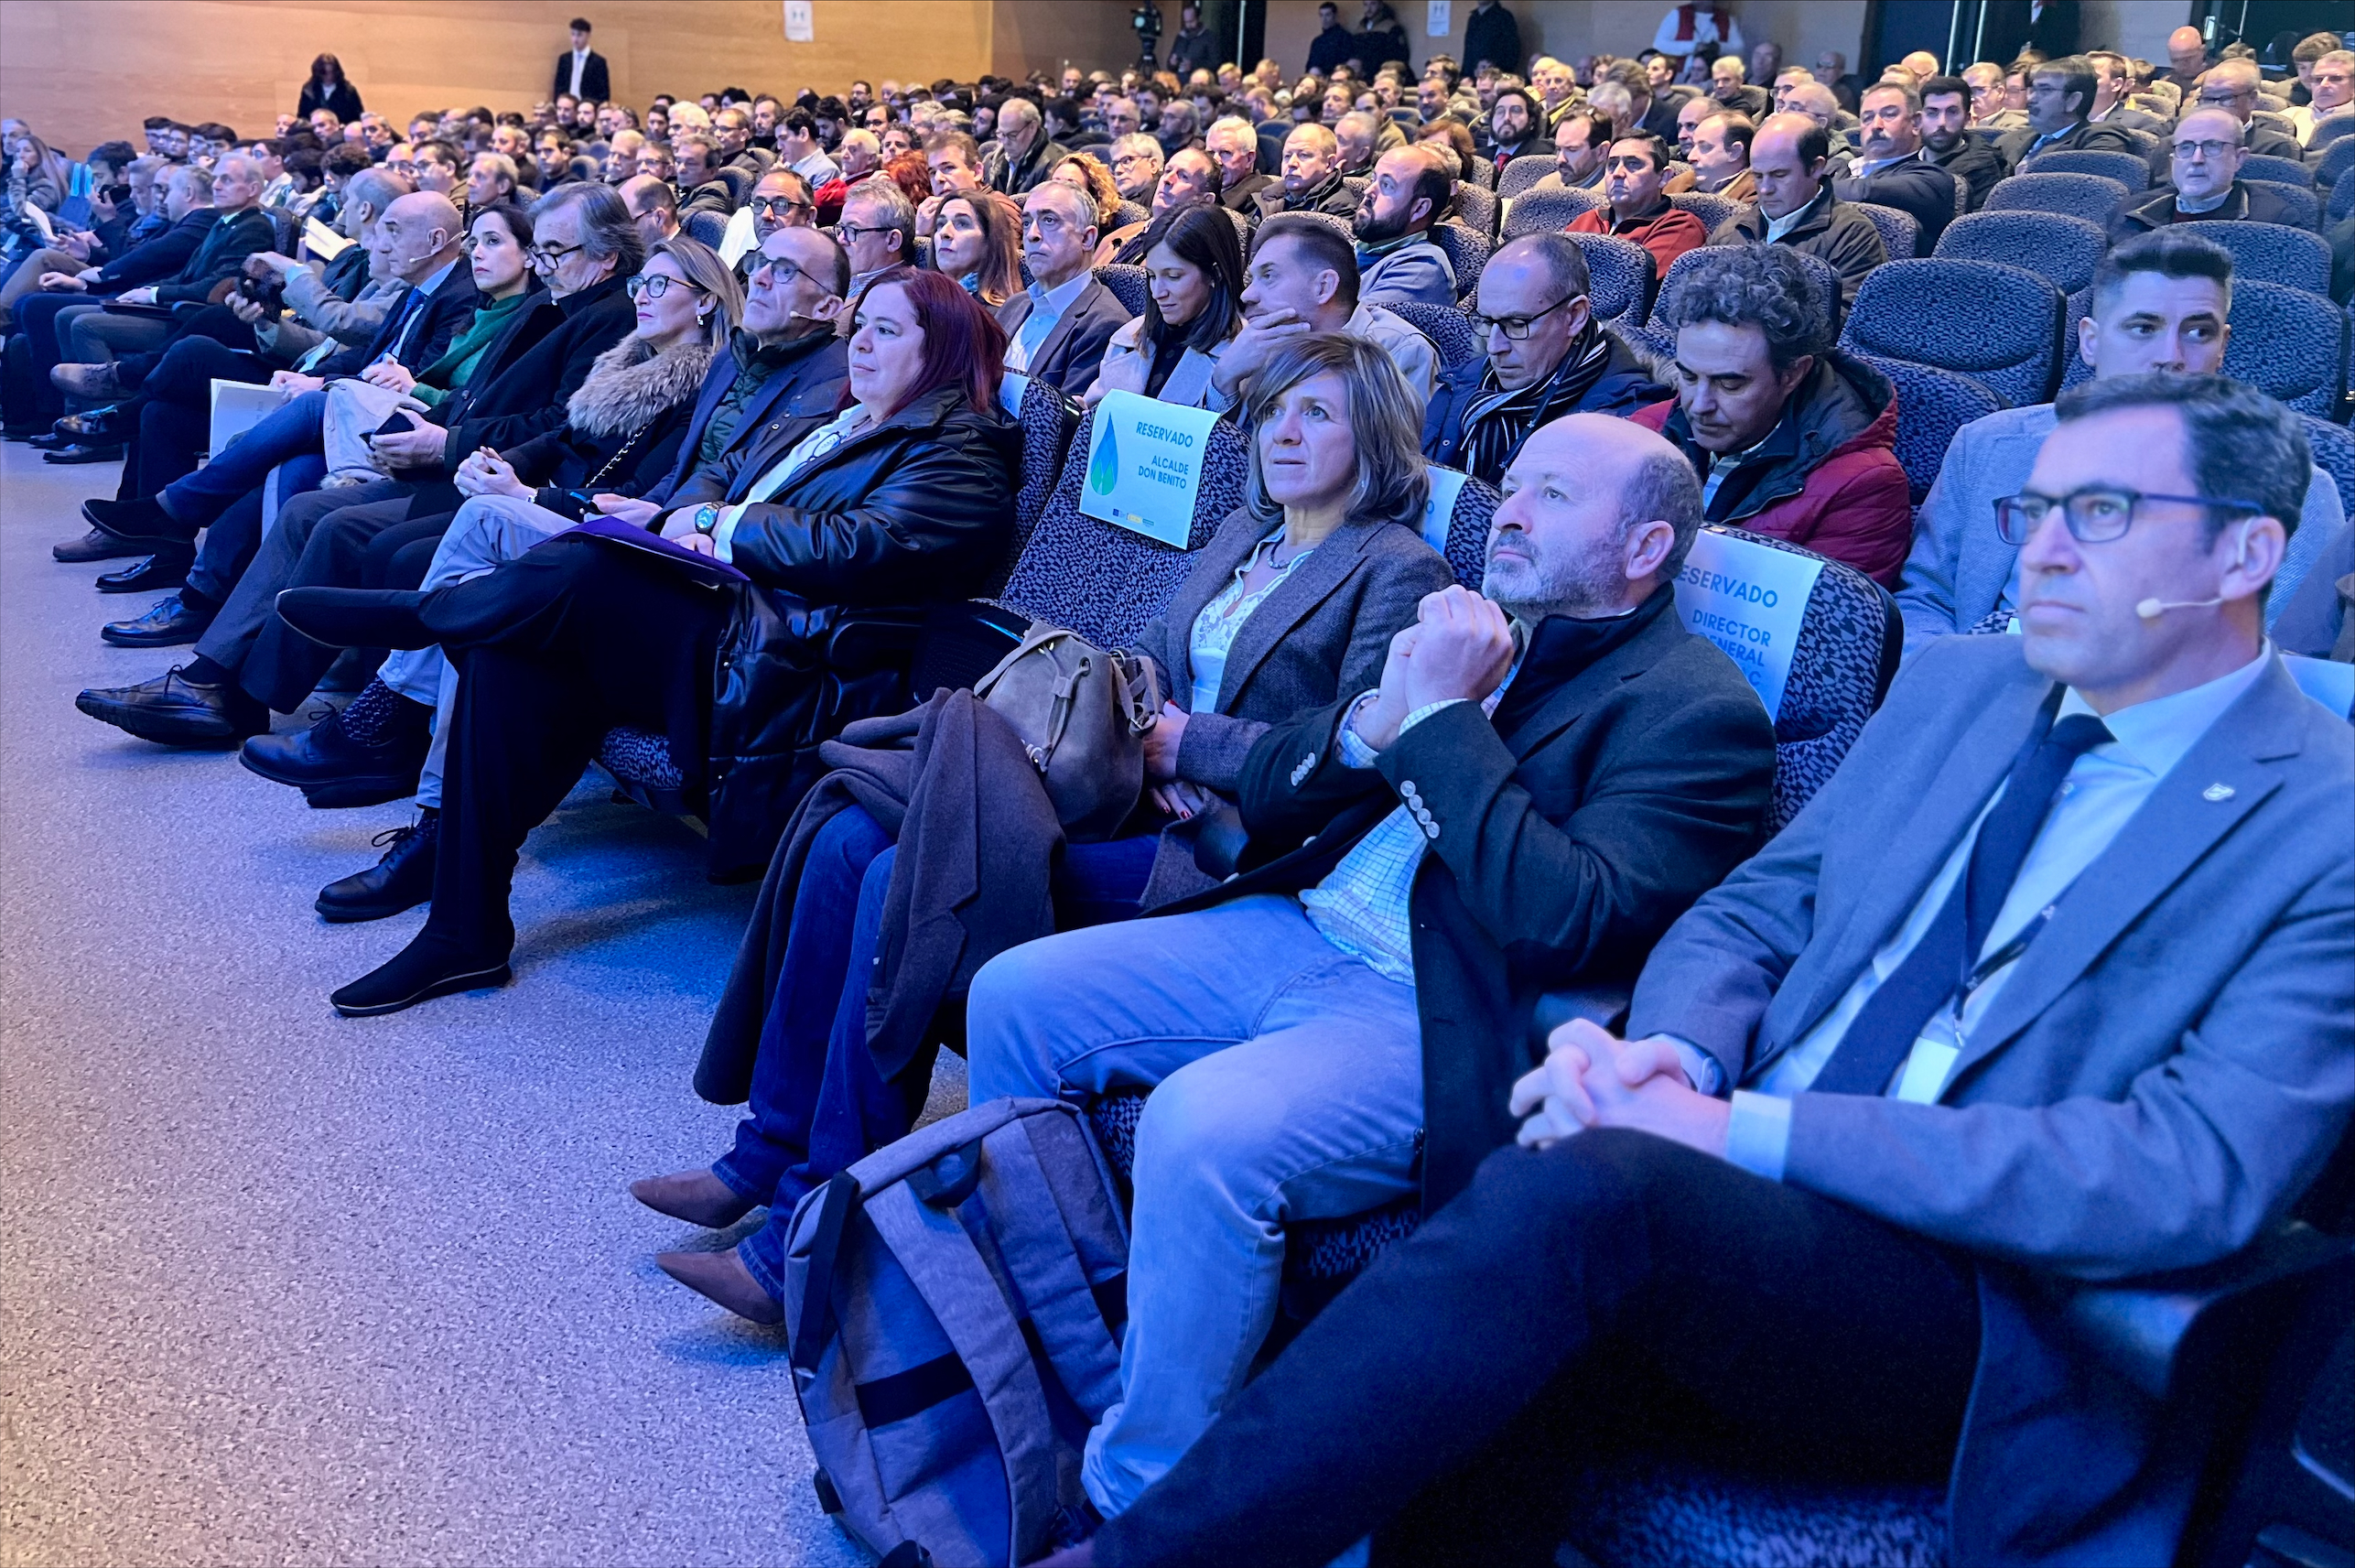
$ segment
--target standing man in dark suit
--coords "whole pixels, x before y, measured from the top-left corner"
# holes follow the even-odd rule
[[[1900,82],[1884,81],[1867,88],[1861,100],[1859,115],[1863,138],[1862,155],[1850,176],[1831,182],[1835,195],[1841,201],[1874,203],[1908,213],[1918,224],[1916,256],[1930,255],[1942,231],[1956,214],[1955,176],[1939,165],[1922,158],[1919,123],[1922,102],[1916,90]]]
[[[1985,8],[1981,59],[2001,61],[2015,59],[2026,48],[2033,47],[2047,58],[2056,59],[2074,54],[2078,50],[2080,22],[2077,0],[1990,0]]]
[[[1233,1400],[1274,1317],[1287,1222],[1350,1214],[1420,1192],[1433,1210],[1457,1195],[1485,1154],[1511,1140],[1510,1086],[1533,1065],[1529,1022],[1543,990],[1630,974],[1656,932],[1754,848],[1762,831],[1775,758],[1771,723],[1734,664],[1677,619],[1672,583],[1701,521],[1699,481],[1666,443],[1621,419],[1578,414],[1542,429],[1522,449],[1489,538],[1484,598],[1453,586],[1422,600],[1420,622],[1394,637],[1380,686],[1278,725],[1250,749],[1238,797],[1249,838],[1240,876],[1144,923],[1066,933],[1013,949],[981,968],[969,995],[972,1097],[1101,1093],[1113,1085],[1159,1084],[1140,1125],[1121,1399],[1090,1436],[1081,1476],[1093,1503],[1109,1516],[1131,1503]]]
[[[1490,1154],[1462,1195],[1377,1262],[1246,1390],[1164,1479],[1086,1545],[1051,1563],[1322,1563],[1376,1529],[1386,1561],[1551,1562],[1570,1476],[1629,1442],[1741,1454],[1770,1469],[1829,1464],[1841,1477],[1945,1481],[1952,1562],[2166,1563],[2175,1557],[2195,1474],[2151,1451],[2154,1402],[2057,1336],[2064,1304],[2090,1285],[2222,1260],[2279,1223],[2344,1136],[2354,1099],[2355,742],[2345,721],[2302,694],[2263,636],[2263,600],[2297,514],[2307,456],[2298,415],[2220,378],[2159,375],[2079,387],[2000,525],[2024,538],[2024,635],[1944,638],[1907,670],[1828,784],[1781,835],[1680,920],[1646,961],[1623,1041],[1583,1021],[1556,1031],[1551,1057],[1514,1091],[1521,1146]]]
[[[1099,237],[1088,196],[1065,182],[1052,180],[1034,187],[1023,200],[1022,251],[1032,281],[996,312],[1008,335],[1005,369],[1045,382],[1076,399],[1093,386],[1112,334],[1131,319],[1131,313],[1094,276],[1090,264]]]
[[[611,99],[608,63],[603,56],[590,50],[591,23],[585,18],[576,17],[569,24],[570,50],[557,59],[550,94],[603,103]]]
[[[1478,0],[1467,18],[1461,63],[1464,71],[1476,73],[1484,63],[1494,65],[1498,71],[1518,74],[1528,65],[1522,54],[1518,23],[1512,13],[1496,0]]]

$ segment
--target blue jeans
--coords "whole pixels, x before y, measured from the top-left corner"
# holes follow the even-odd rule
[[[1277,1315],[1288,1225],[1360,1213],[1412,1193],[1422,1109],[1421,1049],[1415,992],[1329,943],[1291,896],[1265,894],[1125,929],[1067,932],[1010,950],[984,967],[972,983],[967,1019],[970,1098],[976,1104],[1002,1096],[1088,1098],[1117,1087],[1152,1087],[1136,1138],[1122,1396],[1088,1436],[1080,1475],[1091,1500],[1108,1517],[1122,1511],[1179,1459],[1239,1390]]]
[[[292,458],[320,452],[326,394],[322,391],[300,394],[273,411],[202,467],[172,482],[157,497],[175,521],[201,527],[210,524],[242,496],[261,486],[272,468]]]
[[[865,810],[853,806],[835,816],[815,839],[797,890],[782,976],[766,1014],[751,1086],[749,1113],[739,1124],[734,1147],[711,1168],[733,1191],[772,1206],[771,1222],[740,1249],[756,1279],[782,1301],[783,1238],[794,1204],[844,1168],[909,1132],[928,1095],[933,1052],[925,1049],[894,1081],[882,1078],[866,1044],[866,1001],[896,848]],[[1059,925],[1126,919],[1136,914],[1159,839],[1146,836],[1067,848],[1054,886]]]

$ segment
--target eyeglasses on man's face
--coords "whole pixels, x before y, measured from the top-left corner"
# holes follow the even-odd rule
[[[797,211],[814,211],[813,203],[787,197],[756,197],[750,203],[757,218],[773,221],[783,220]]]
[[[1492,317],[1468,311],[1466,319],[1475,333],[1485,340],[1492,330],[1501,333],[1509,341],[1523,341],[1530,336],[1538,321],[1580,297],[1572,296],[1559,299],[1541,310],[1527,316]]]
[[[2172,144],[2172,154],[2177,158],[2188,160],[2196,156],[2212,161],[2220,159],[2237,148],[2239,143],[2220,140],[2180,141]]]
[[[570,245],[556,245],[550,244],[535,245],[527,252],[529,262],[535,269],[545,272],[554,272],[566,258],[585,249],[584,245],[577,243]]]
[[[2159,503],[2199,508],[2211,516],[2220,513],[2228,517],[2253,515],[2264,511],[2260,504],[2246,500],[2143,492],[2116,486],[2086,486],[2059,498],[2028,491],[1995,502],[1997,535],[2004,543],[2025,546],[2057,508],[2070,535],[2082,544],[2109,543],[2123,536],[2149,503]]]

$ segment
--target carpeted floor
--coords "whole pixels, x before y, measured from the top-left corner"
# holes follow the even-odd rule
[[[781,1334],[744,1325],[661,1276],[651,1255],[702,1236],[631,1201],[627,1181],[710,1159],[724,1147],[733,1115],[693,1098],[688,1074],[753,892],[708,886],[691,832],[586,785],[530,842],[517,888],[516,984],[373,1021],[338,1019],[325,994],[398,949],[423,917],[330,928],[309,907],[319,884],[373,861],[370,836],[408,819],[405,806],[320,813],[221,753],[168,752],[77,713],[77,689],[146,678],[189,654],[110,649],[96,628],[152,600],[91,590],[103,567],[53,564],[50,544],[81,533],[76,504],[114,486],[113,468],[53,468],[16,444],[0,449],[0,1563],[854,1563],[867,1560],[817,1509]]]

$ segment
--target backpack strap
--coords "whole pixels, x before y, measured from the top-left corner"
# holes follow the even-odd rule
[[[1080,1162],[1096,1178],[1093,1157],[1072,1113],[1024,1117],[989,1136],[979,1188],[1005,1270],[1024,1299],[1019,1304],[1065,1391],[1092,1422],[1119,1399],[1120,1328],[1126,1324],[1125,1259],[1105,1246],[1120,1236],[1112,1206],[1097,1188],[1094,1213],[1067,1214],[1066,1207],[1085,1206],[1086,1197],[1060,1193],[1046,1170],[1040,1145],[1046,1144],[1048,1156]],[[1090,1261],[1103,1279],[1091,1281]]]
[[[791,1364],[799,1372],[814,1371],[836,1327],[832,1302],[834,1276],[849,1209],[860,1195],[859,1182],[848,1170],[834,1175],[826,1188],[809,1252],[800,1320],[790,1335]]]

